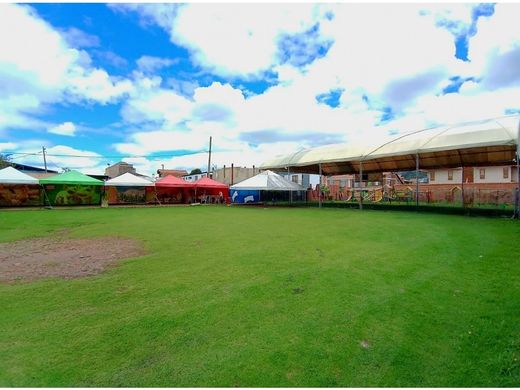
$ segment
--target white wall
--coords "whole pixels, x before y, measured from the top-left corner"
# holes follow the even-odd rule
[[[510,166],[506,167],[508,170],[508,178],[503,178],[503,166],[499,166],[495,167],[473,167],[473,183],[508,183],[512,182],[511,178],[516,174],[516,170],[512,170]],[[434,184],[457,184],[461,183],[462,173],[462,168],[453,169],[453,180],[448,180],[448,169],[429,170],[435,172],[435,180],[431,180],[431,174],[429,173],[429,183]],[[481,168],[485,169],[485,179],[480,179],[480,170]],[[513,177],[513,181],[516,182],[516,177]]]
[[[462,168],[456,168],[452,169],[453,173],[453,179],[448,181],[448,169],[444,169],[432,170],[429,171],[429,184],[460,184],[462,180]],[[430,172],[435,171],[435,180],[431,180],[431,176]]]
[[[474,168],[474,183],[511,183],[511,167],[506,167],[508,170],[508,177],[506,178],[503,177],[503,167],[500,166],[496,167],[488,167]],[[485,179],[480,179],[480,170],[481,168],[485,169]]]

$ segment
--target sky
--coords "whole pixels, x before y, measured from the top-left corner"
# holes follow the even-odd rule
[[[15,162],[43,167],[42,146],[46,149],[49,170],[77,169],[85,173],[102,174],[106,166],[122,160],[133,164],[140,173],[150,175],[163,165],[172,169],[207,169],[209,136],[212,136],[212,166],[256,166],[278,155],[325,144],[370,142],[379,138],[438,125],[470,121],[520,113],[520,4],[446,3],[363,4],[349,3],[179,4],[0,4],[0,154],[7,155]]]

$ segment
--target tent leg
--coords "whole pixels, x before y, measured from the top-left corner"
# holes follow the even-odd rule
[[[517,165],[516,163],[517,169],[517,184],[515,198],[515,211],[513,217],[513,218],[518,219],[520,219],[520,152],[517,152],[516,159]],[[520,126],[519,128],[519,135],[520,133]]]
[[[361,160],[359,164],[360,168],[359,172],[360,176],[360,182],[359,180],[360,186],[359,209],[362,210],[363,208],[363,192],[362,188],[363,184],[363,169],[362,162]]]
[[[418,210],[419,204],[419,155],[417,152],[416,157],[416,206]]]
[[[154,196],[158,204],[161,206],[161,203],[158,197],[157,191],[155,185],[154,187]]]
[[[323,207],[322,206],[322,190],[321,186],[322,176],[322,166],[320,162],[319,165],[319,208]]]
[[[52,209],[52,206],[47,194],[44,186],[42,186],[44,197],[44,208],[47,208]],[[47,201],[48,205],[49,206],[45,206],[45,201]]]

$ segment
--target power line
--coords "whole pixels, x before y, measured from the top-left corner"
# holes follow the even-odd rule
[[[130,158],[155,158],[174,157],[178,156],[189,155],[203,152],[203,150],[192,152],[186,153],[181,155],[177,153],[162,154],[142,155],[84,155],[64,154],[60,154],[46,153],[46,156],[57,157],[85,158],[115,159]],[[34,156],[39,155],[42,153],[41,151],[37,152],[26,153],[20,152],[14,152],[6,151],[2,154],[9,155],[22,155],[16,158],[27,156]]]

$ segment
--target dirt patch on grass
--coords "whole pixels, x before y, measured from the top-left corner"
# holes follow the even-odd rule
[[[115,266],[119,260],[143,255],[145,252],[141,243],[133,239],[116,237],[108,237],[88,239],[70,239],[61,237],[55,238],[40,238],[4,243],[0,243],[0,282],[29,281],[50,277],[75,278],[99,274],[108,268]]]

